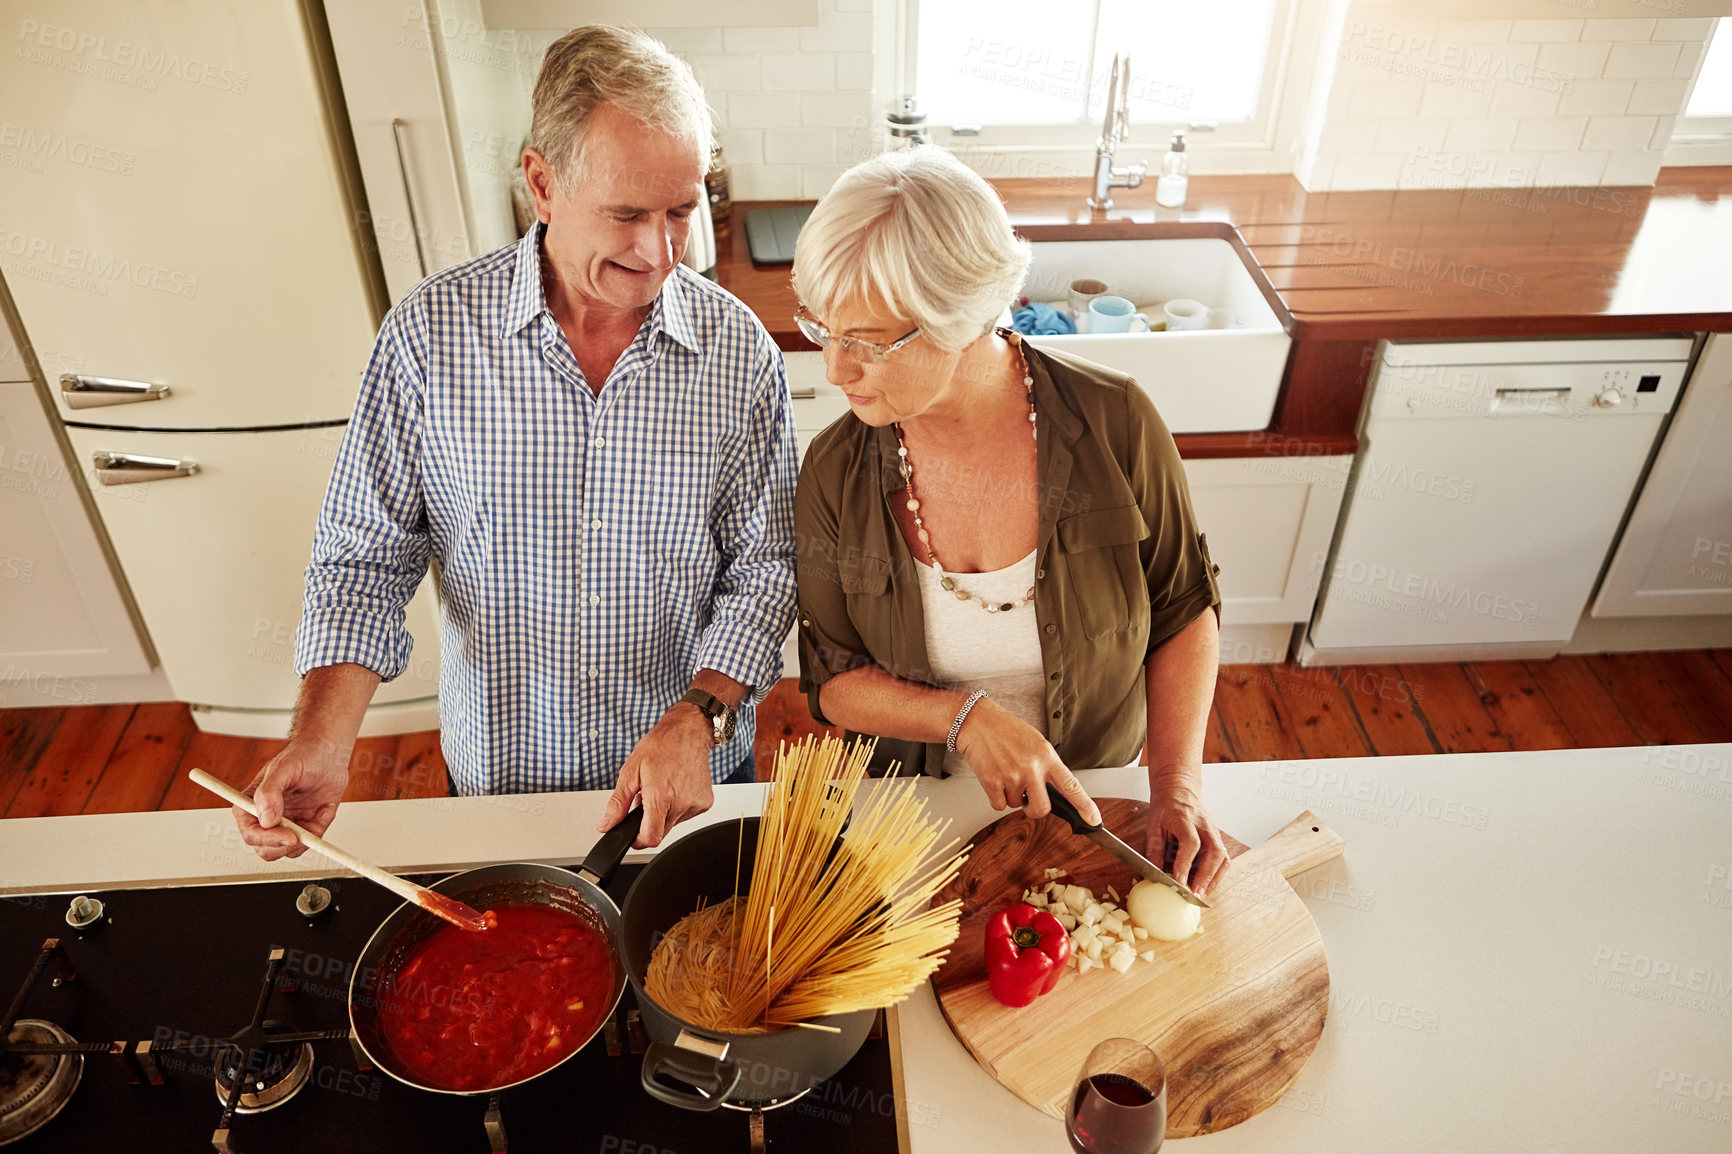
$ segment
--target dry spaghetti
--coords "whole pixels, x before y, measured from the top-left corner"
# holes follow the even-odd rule
[[[939,967],[957,935],[961,901],[933,904],[934,897],[959,871],[964,855],[938,843],[949,823],[929,818],[909,779],[886,779],[861,796],[872,744],[826,737],[779,750],[774,781],[764,801],[749,893],[733,896],[688,915],[673,926],[654,950],[646,975],[646,990],[663,1008],[700,1027],[731,1032],[759,1032],[824,1016],[887,1006],[903,1000]]]

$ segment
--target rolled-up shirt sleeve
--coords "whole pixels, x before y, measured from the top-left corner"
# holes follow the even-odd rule
[[[296,641],[295,670],[301,677],[314,668],[349,662],[367,667],[389,682],[408,666],[413,640],[405,624],[405,609],[426,572],[431,548],[419,469],[424,376],[409,354],[408,332],[411,323],[401,306],[386,318],[364,374],[354,412],[342,439],[317,524]]]
[[[1221,598],[1216,578],[1220,568],[1212,562],[1191,501],[1184,466],[1172,436],[1147,394],[1139,386],[1127,388],[1129,427],[1129,480],[1150,532],[1141,545],[1141,556],[1150,598],[1150,629],[1147,653],[1151,653],[1182,631],[1204,611],[1212,608],[1219,615]]]
[[[700,638],[696,668],[712,669],[754,689],[750,701],[761,702],[781,674],[781,649],[792,622],[795,604],[794,541],[795,438],[784,361],[760,325],[753,369],[757,384],[743,463],[724,485],[714,528],[720,560],[711,621]]]

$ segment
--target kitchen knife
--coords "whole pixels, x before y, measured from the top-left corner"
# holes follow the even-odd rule
[[[1087,837],[1142,877],[1173,888],[1188,903],[1203,909],[1211,908],[1204,899],[1128,845],[1102,825],[1092,825],[1085,821],[1072,802],[1049,782],[1046,788],[1052,807],[1053,814],[1066,822],[1074,833]]]

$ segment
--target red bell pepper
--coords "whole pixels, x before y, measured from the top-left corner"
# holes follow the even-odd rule
[[[1059,980],[1070,953],[1070,943],[1067,931],[1053,915],[1024,903],[1018,903],[998,912],[987,922],[985,956],[990,990],[995,999],[1007,1006],[1019,1007],[1028,1005],[1037,997],[1052,990]]]

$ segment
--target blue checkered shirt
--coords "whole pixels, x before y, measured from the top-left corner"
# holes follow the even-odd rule
[[[732,741],[711,756],[712,776],[720,782],[752,756],[754,704],[776,680],[795,605],[792,516],[796,444],[783,359],[761,324],[734,296],[681,266],[670,276],[600,392],[593,394],[546,302],[540,275],[540,224],[518,243],[439,273],[410,293],[388,314],[374,348],[319,517],[296,644],[296,673],[341,662],[357,662],[390,680],[406,668],[412,646],[404,607],[434,560],[443,621],[440,708],[443,751],[462,794],[612,787],[631,748],[707,667],[755,688]]]

